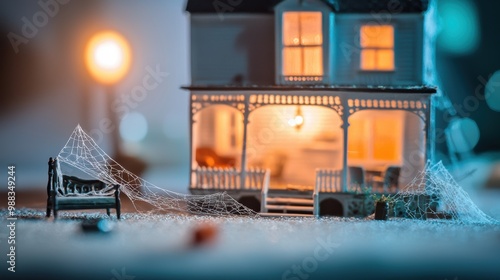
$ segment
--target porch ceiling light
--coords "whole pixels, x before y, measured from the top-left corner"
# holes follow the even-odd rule
[[[294,127],[298,130],[300,130],[304,123],[304,117],[302,114],[301,107],[299,106],[297,106],[296,112],[294,117],[288,120],[288,124],[293,127]]]

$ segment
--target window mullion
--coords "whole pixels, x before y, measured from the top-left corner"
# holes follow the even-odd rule
[[[302,40],[302,26],[301,15],[302,14],[298,13],[298,29],[299,43],[301,54],[300,61],[301,59],[301,71],[300,75],[304,75],[305,70],[304,61],[304,48]]]

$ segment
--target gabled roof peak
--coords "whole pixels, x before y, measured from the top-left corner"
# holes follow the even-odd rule
[[[395,13],[419,13],[424,12],[428,9],[429,0],[320,0],[330,6],[335,13],[378,13],[382,12]],[[265,13],[273,13],[274,6],[286,0],[253,0],[249,1],[205,0],[188,0],[186,10],[191,13]]]

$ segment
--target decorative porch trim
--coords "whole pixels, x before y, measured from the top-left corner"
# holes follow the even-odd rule
[[[245,110],[245,101],[247,98],[247,94],[230,94],[224,93],[226,94],[215,94],[217,95],[212,94],[208,95],[209,94],[191,94],[191,115],[194,115],[203,109],[209,106],[214,105],[227,105],[236,109],[244,114]]]
[[[321,106],[329,108],[334,110],[341,116],[343,113],[344,106],[342,104],[341,97],[337,94],[333,95],[293,94],[263,93],[265,94],[251,94],[249,98],[250,113],[251,112],[263,106],[270,105],[310,105]]]
[[[351,115],[359,111],[364,110],[401,110],[413,113],[417,115],[421,120],[425,122],[427,113],[429,106],[427,99],[417,99],[407,98],[396,100],[394,100],[395,96],[383,98],[385,97],[378,98],[370,97],[347,98],[347,107]]]

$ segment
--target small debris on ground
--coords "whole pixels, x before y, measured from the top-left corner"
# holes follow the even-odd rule
[[[87,219],[85,220],[81,223],[81,227],[83,232],[90,232],[107,233],[111,232],[113,228],[113,224],[109,220],[105,219],[101,219],[100,218],[96,219]]]
[[[214,224],[208,223],[202,223],[197,225],[193,231],[193,235],[192,244],[194,246],[200,246],[202,245],[214,243],[216,238],[218,234],[218,229]]]

